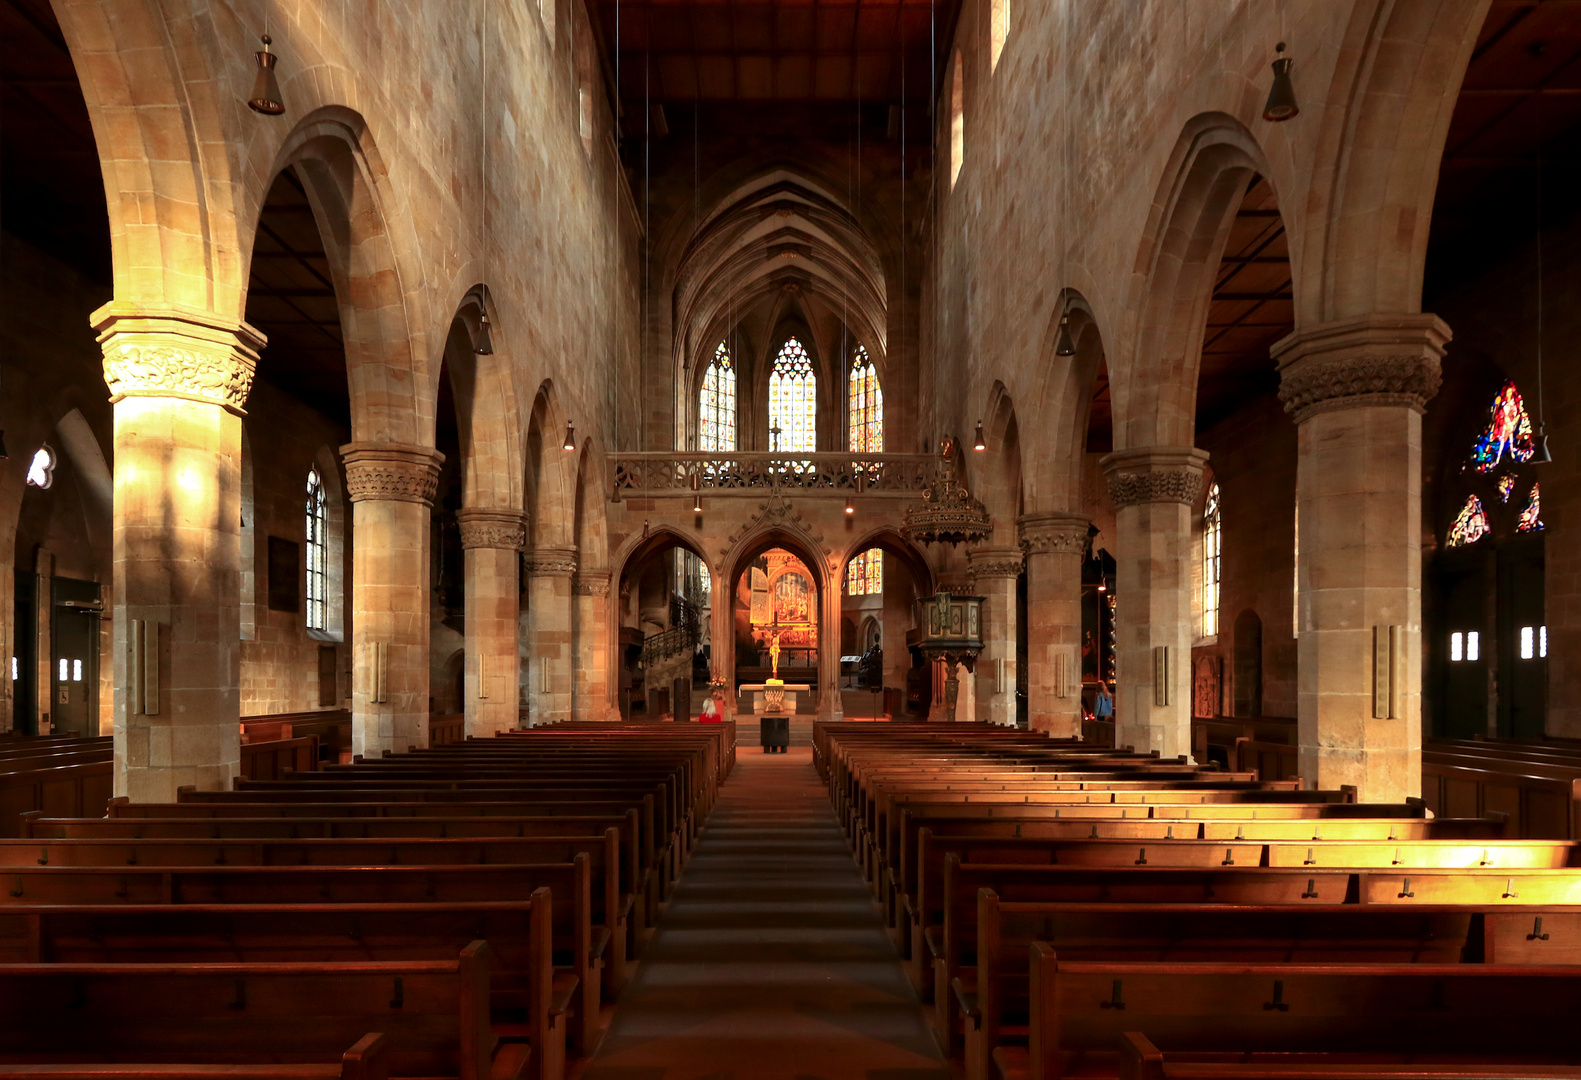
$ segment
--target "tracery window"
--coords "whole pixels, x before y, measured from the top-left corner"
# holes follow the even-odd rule
[[[305,508],[306,600],[306,624],[308,629],[323,631],[327,629],[328,543],[328,509],[323,483],[317,468],[312,467],[307,476]]]
[[[849,447],[852,452],[861,454],[882,453],[884,449],[883,430],[883,396],[876,367],[863,346],[858,345],[853,356],[849,379]]]
[[[700,393],[698,447],[700,451],[729,453],[736,451],[736,373],[726,343],[721,340],[705,374]]]
[[[1488,426],[1474,444],[1471,461],[1477,472],[1486,473],[1493,471],[1507,452],[1514,462],[1526,462],[1532,459],[1535,449],[1531,424],[1520,394],[1513,381],[1506,381],[1490,405]]]
[[[854,596],[883,594],[883,554],[880,548],[870,548],[853,558],[848,564],[846,579],[847,595]]]
[[[1449,531],[1446,543],[1447,547],[1460,547],[1474,543],[1490,533],[1491,529],[1488,517],[1480,499],[1474,493],[1467,500],[1459,512]]]
[[[1202,517],[1202,637],[1213,637],[1219,632],[1222,523],[1219,485],[1215,483],[1209,487]]]
[[[777,357],[769,381],[769,420],[771,429],[779,428],[778,445],[770,447],[782,453],[816,452],[816,377],[809,357],[802,343],[795,336],[788,338]]]
[[[1526,505],[1522,512],[1517,525],[1517,532],[1531,532],[1543,530],[1544,525],[1541,519],[1540,494],[1538,483],[1534,483]]]
[[[47,446],[41,446],[33,457],[26,475],[26,485],[46,489],[50,487],[53,481],[53,472],[56,462],[54,454]]]

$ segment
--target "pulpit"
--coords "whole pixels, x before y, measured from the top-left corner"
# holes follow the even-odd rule
[[[959,687],[956,665],[964,665],[970,673],[984,645],[981,637],[983,597],[977,596],[959,596],[940,592],[934,596],[917,599],[915,611],[917,628],[907,639],[912,640],[928,660],[942,662],[946,665],[946,703],[948,720],[955,721]]]

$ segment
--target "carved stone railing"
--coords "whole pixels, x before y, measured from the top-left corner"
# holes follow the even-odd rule
[[[791,455],[755,452],[727,453],[661,451],[624,453],[613,458],[613,491],[616,497],[686,495],[696,487],[711,497],[737,495],[759,497],[777,488],[788,493],[842,497],[860,492],[869,495],[915,498],[927,487],[937,466],[937,456],[925,454],[879,454],[819,453]]]

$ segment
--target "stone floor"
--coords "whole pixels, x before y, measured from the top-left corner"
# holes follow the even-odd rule
[[[614,1009],[611,1027],[582,1080],[949,1080],[950,1074],[924,1024],[923,1013],[884,930],[818,780],[804,736],[786,754],[766,755],[755,745],[755,727],[745,724],[739,760],[634,979]]]

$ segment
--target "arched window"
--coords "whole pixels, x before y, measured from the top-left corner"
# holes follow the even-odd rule
[[[704,376],[699,401],[698,450],[711,452],[732,452],[736,450],[736,373],[726,344],[721,340]]]
[[[769,381],[769,421],[771,430],[779,428],[778,442],[770,448],[783,453],[816,452],[816,379],[807,351],[796,337],[789,337],[778,354]]]
[[[1202,637],[1216,636],[1219,629],[1222,527],[1219,485],[1215,483],[1209,487],[1202,517]]]
[[[880,548],[870,548],[851,560],[847,568],[846,582],[848,595],[854,596],[882,594],[883,588],[883,554]]]
[[[317,468],[312,467],[307,477],[305,509],[306,599],[306,624],[308,629],[323,631],[328,628],[328,508],[322,480]]]
[[[53,473],[56,463],[55,454],[46,446],[41,446],[36,452],[30,464],[26,477],[26,485],[43,489],[49,488],[53,481]]]
[[[883,397],[876,368],[863,346],[858,345],[853,356],[849,380],[849,448],[854,454],[883,453]]]

